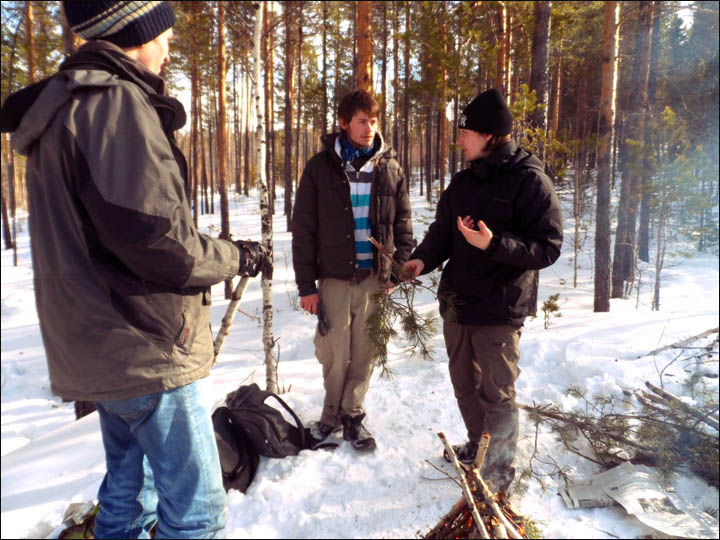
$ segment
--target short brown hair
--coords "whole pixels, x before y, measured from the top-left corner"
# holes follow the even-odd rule
[[[486,148],[492,152],[497,150],[512,140],[512,134],[507,134],[505,135],[492,135],[487,144]]]
[[[380,112],[379,104],[369,92],[362,90],[355,90],[345,95],[340,102],[338,109],[338,116],[344,123],[349,124],[357,111],[361,110],[365,112],[371,117],[378,117]]]

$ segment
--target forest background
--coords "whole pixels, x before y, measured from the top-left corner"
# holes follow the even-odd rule
[[[166,77],[172,94],[179,95],[187,105],[190,120],[177,138],[189,161],[189,192],[195,215],[221,213],[219,236],[229,239],[228,196],[260,196],[262,214],[284,213],[289,228],[295,191],[306,160],[321,148],[320,135],[338,129],[335,112],[342,95],[356,87],[373,91],[381,106],[380,129],[408,177],[432,205],[464,161],[456,146],[458,113],[478,92],[494,86],[506,95],[514,116],[517,143],[544,158],[557,189],[572,193],[574,233],[563,246],[577,255],[593,229],[594,311],[610,311],[610,298],[627,298],[645,286],[652,287],[652,307],[659,310],[664,267],[695,252],[718,253],[718,4],[714,2],[458,2],[446,1],[424,2],[223,2],[172,2],[177,18]],[[2,2],[2,96],[55,73],[61,61],[82,43],[68,28],[59,2]],[[11,151],[8,137],[2,136],[2,224],[5,249],[17,249],[14,240],[26,209],[23,158]],[[269,388],[274,388],[271,319],[264,334]],[[272,244],[272,231],[263,217],[263,241]]]

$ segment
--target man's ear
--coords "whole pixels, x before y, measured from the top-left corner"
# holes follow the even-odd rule
[[[348,124],[340,117],[338,117],[339,123],[340,126],[342,130],[347,130],[348,128]]]

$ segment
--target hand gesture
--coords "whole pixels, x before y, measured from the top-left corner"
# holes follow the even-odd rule
[[[466,216],[463,220],[459,215],[457,221],[458,225],[458,229],[463,235],[468,243],[482,250],[487,249],[493,236],[492,232],[481,219],[477,221],[477,230],[474,229],[472,219],[470,216]]]

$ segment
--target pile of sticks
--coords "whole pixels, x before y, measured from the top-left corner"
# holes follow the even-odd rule
[[[503,493],[493,493],[480,474],[490,440],[488,432],[483,434],[474,463],[470,466],[465,466],[460,463],[452,447],[448,442],[443,433],[438,433],[458,475],[463,495],[446,515],[423,538],[453,539],[480,538],[487,539],[498,538],[527,539],[522,517],[512,506]]]

